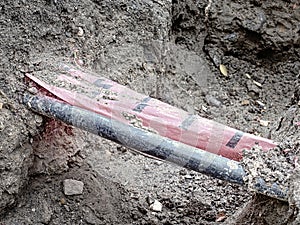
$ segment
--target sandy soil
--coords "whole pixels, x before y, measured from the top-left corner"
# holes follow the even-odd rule
[[[297,158],[299,154],[299,90],[300,46],[299,31],[300,7],[297,1],[253,1],[247,2],[222,0],[218,1],[148,1],[68,0],[64,1],[54,0],[15,1],[3,0],[0,4],[0,81],[1,93],[0,134],[1,138],[0,153],[0,224],[208,224],[299,224],[299,170]],[[24,81],[24,73],[36,71],[53,71],[51,66],[62,60],[77,64],[129,87],[137,91],[188,111],[250,133],[274,139],[280,143],[281,158],[291,165],[293,175],[289,178],[290,199],[287,203],[254,194],[247,189],[139,155],[101,138],[34,114],[19,103],[19,96],[28,89]],[[84,182],[83,194],[75,196],[64,196],[62,181],[68,177]],[[161,212],[154,212],[149,205],[156,199],[163,205]],[[223,76],[219,69],[221,63],[228,69],[228,76]]]

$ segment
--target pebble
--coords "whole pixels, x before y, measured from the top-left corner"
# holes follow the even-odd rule
[[[84,32],[83,28],[82,27],[78,27],[78,31],[77,34],[79,37],[83,36]]]
[[[265,104],[262,102],[258,100],[256,100],[256,102],[261,108],[265,108]]]
[[[262,84],[258,82],[253,80],[253,83],[257,86],[261,88],[262,86]]]
[[[66,200],[63,198],[61,198],[59,202],[60,202],[61,205],[65,205],[66,204]]]
[[[35,121],[39,124],[41,124],[43,122],[43,118],[41,116],[37,115],[35,115]]]
[[[185,175],[184,178],[187,179],[192,179],[193,177],[192,176],[188,174],[189,175]]]
[[[145,165],[144,168],[145,171],[150,171],[150,167],[147,165]]]
[[[250,101],[248,100],[243,100],[241,103],[242,106],[250,105]]]
[[[79,195],[83,193],[83,189],[84,183],[80,181],[71,179],[65,179],[63,182],[64,194],[67,195]]]
[[[212,106],[219,107],[223,104],[222,103],[214,97],[209,95],[207,95],[206,98],[207,103]]]
[[[36,93],[37,95],[38,91],[36,87],[31,87],[27,89],[28,92],[35,95]]]
[[[259,121],[261,126],[263,126],[267,127],[269,125],[269,121],[263,120],[261,120]]]
[[[150,209],[155,212],[161,212],[162,210],[162,205],[158,200],[154,200],[154,202],[150,205]]]

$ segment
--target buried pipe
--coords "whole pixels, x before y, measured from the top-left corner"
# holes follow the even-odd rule
[[[137,150],[142,153],[164,160],[209,176],[245,186],[244,178],[246,174],[242,166],[237,162],[215,154],[163,137],[153,132],[117,121],[87,110],[61,102],[49,97],[24,94],[22,101],[28,107],[32,110],[47,117],[54,118],[62,121],[69,125],[79,128],[113,141],[123,146]],[[276,183],[271,187],[267,186],[263,179],[257,179],[254,185],[255,191],[281,200],[287,200],[287,191],[280,190]]]
[[[43,88],[56,97],[71,105],[95,112],[101,115],[130,125],[131,121],[133,117],[140,121],[143,126],[156,131],[159,135],[221,156],[238,161],[242,160],[242,149],[251,149],[253,145],[258,144],[265,151],[274,148],[277,144],[271,140],[253,135],[224,125],[197,115],[192,115],[185,111],[151,97],[135,92],[127,87],[95,74],[94,76],[92,72],[85,72],[78,68],[62,64],[55,66],[56,71],[47,73],[36,71],[31,74],[25,74],[28,79]]]

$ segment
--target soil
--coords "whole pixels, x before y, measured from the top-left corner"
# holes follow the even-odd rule
[[[300,130],[299,121],[300,95],[299,91],[300,67],[300,40],[299,31],[300,7],[298,1],[249,1],[227,0],[211,1],[141,0],[135,1],[81,0],[51,0],[17,1],[2,0],[0,4],[0,88],[0,140],[0,224],[220,224],[299,224],[300,192],[299,162]],[[127,86],[134,90],[188,111],[250,133],[270,138],[280,143],[278,149],[270,154],[253,151],[254,158],[271,166],[274,161],[273,170],[267,170],[266,176],[278,179],[273,172],[288,173],[289,203],[253,193],[244,187],[228,183],[169,164],[145,157],[104,139],[35,114],[18,102],[24,91],[35,91],[24,83],[24,74],[32,71],[53,72],[54,65],[62,61],[73,63]],[[63,181],[70,178],[83,181],[84,189],[82,195],[66,196],[63,192]],[[151,205],[157,199],[162,205],[162,211],[153,211]],[[219,72],[220,65],[224,65],[229,74]]]

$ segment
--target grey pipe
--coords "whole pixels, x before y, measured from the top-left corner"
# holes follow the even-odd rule
[[[74,126],[105,138],[127,147],[137,150],[141,152],[176,164],[181,166],[210,176],[216,178],[242,185],[244,185],[244,180],[243,178],[246,174],[242,166],[237,162],[202,150],[161,136],[143,129],[139,128],[119,122],[84,109],[60,102],[48,97],[41,97],[25,94],[22,100],[30,109],[40,114],[63,121],[67,124]],[[266,186],[265,182],[261,179],[257,179],[255,187],[257,192],[280,199],[286,200],[286,192],[281,191],[278,186],[274,185],[271,188]]]

